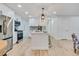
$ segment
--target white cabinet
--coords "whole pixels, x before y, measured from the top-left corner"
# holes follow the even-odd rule
[[[39,20],[34,18],[31,18],[29,21],[29,26],[38,26],[39,22]]]
[[[42,26],[46,26],[47,24],[47,19],[46,19],[43,21],[41,21],[40,17],[39,19],[37,18],[32,18],[30,19],[29,20],[29,26],[38,26],[38,25]]]
[[[31,36],[32,40],[31,41],[32,50],[48,50],[48,35],[46,33],[40,32],[34,32],[36,33],[32,33]]]

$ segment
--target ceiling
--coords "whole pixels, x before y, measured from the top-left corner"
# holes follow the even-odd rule
[[[77,15],[78,17],[79,13],[79,3],[6,3],[7,4],[4,4],[10,8],[16,12],[14,13],[16,13],[26,19],[28,17],[35,17],[39,18],[42,12],[41,8],[43,8],[44,6],[45,10],[45,14],[46,16],[50,16],[55,15],[52,13],[56,12],[55,16],[56,15],[66,15],[70,16],[68,15],[74,16],[72,15],[76,16]],[[20,4],[23,6],[20,8],[18,8],[17,5]],[[25,15],[25,11],[29,12],[27,13],[29,14]]]

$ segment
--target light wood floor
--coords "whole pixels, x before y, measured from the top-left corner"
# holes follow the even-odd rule
[[[52,55],[55,56],[75,56],[78,55],[73,52],[73,48],[72,41],[70,40],[52,40],[52,46],[49,50],[49,55],[52,56]]]
[[[49,48],[49,53],[48,51],[49,55],[50,56],[75,56],[79,55],[78,52],[76,55],[73,51],[73,47],[72,42],[71,40],[56,40],[52,39],[51,43],[52,42],[51,48]],[[32,52],[31,54],[32,50],[31,52],[31,39],[26,39],[28,40],[21,41],[19,44],[15,44],[12,50],[7,53],[8,56],[31,56]]]

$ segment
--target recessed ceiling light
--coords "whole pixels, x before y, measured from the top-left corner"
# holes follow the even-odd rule
[[[56,11],[54,11],[53,14],[56,14]]]
[[[26,11],[25,14],[27,15],[29,12]]]
[[[23,6],[19,4],[19,5],[16,6],[20,8]]]

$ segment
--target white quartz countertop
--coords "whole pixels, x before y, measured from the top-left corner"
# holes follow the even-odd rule
[[[45,33],[43,32],[37,32],[33,31],[35,32],[30,32],[33,33]]]

